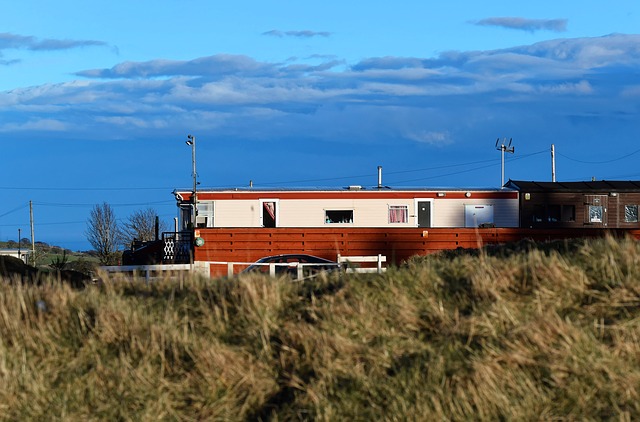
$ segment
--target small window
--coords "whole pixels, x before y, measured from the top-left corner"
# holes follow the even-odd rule
[[[603,221],[603,207],[600,205],[590,205],[589,208],[589,222],[594,223],[602,223]]]
[[[625,205],[625,222],[638,222],[638,205]]]
[[[575,220],[575,206],[573,205],[562,205],[562,221],[565,222],[574,222]]]
[[[389,210],[388,219],[389,223],[408,223],[408,206],[404,205],[390,205]]]
[[[353,223],[353,210],[325,210],[325,223],[329,224],[342,223]]]
[[[547,213],[547,221],[550,222],[556,222],[560,221],[561,215],[561,209],[560,205],[558,205],[552,204],[548,206]]]
[[[545,210],[544,206],[542,205],[534,205],[533,210],[533,217],[532,215],[533,222],[542,222],[544,218]]]
[[[179,212],[179,217],[181,224],[182,230],[189,230],[192,225],[192,205],[185,203],[180,205]]]
[[[200,201],[197,203],[196,224],[196,228],[201,228],[214,227],[214,205],[213,201]]]
[[[264,200],[262,203],[262,217],[261,219],[262,227],[269,228],[275,228],[277,224],[277,201],[268,201]]]

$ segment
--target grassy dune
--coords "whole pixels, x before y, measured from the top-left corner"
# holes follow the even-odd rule
[[[538,420],[636,420],[640,418],[640,244],[632,240],[602,239],[550,248],[525,248],[517,253],[502,251],[421,257],[382,275],[368,274],[324,278],[302,283],[251,276],[234,280],[182,279],[150,283],[112,278],[99,285],[77,290],[56,282],[35,286],[0,283],[0,420]]]

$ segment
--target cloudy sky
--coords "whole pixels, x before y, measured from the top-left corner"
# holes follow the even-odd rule
[[[271,187],[376,185],[378,165],[383,167],[383,184],[395,187],[500,187],[500,155],[495,143],[511,139],[516,153],[506,155],[506,179],[548,181],[551,177],[550,145],[555,147],[558,181],[601,179],[640,180],[640,3],[635,0],[611,0],[604,8],[601,2],[509,2],[500,0],[435,2],[422,0],[386,1],[275,1],[153,0],[94,2],[24,0],[3,5],[0,21],[0,136],[3,177],[0,183],[0,240],[17,239],[18,229],[29,238],[29,201],[33,202],[36,240],[80,250],[89,248],[84,232],[89,211],[95,203],[109,202],[122,220],[138,209],[154,207],[168,223],[176,216],[172,189],[191,187],[191,149],[185,143],[188,133],[196,136],[198,177],[202,187]]]

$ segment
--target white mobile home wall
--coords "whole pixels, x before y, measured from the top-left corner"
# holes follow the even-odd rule
[[[278,227],[417,227],[416,199],[421,198],[418,192],[414,198],[394,198],[364,199],[351,198],[339,199],[279,199],[277,207]],[[465,205],[492,205],[494,222],[497,227],[518,227],[518,198],[432,198],[427,200],[431,201],[431,227],[465,227]],[[262,210],[261,199],[213,199],[214,227],[260,227]],[[325,223],[325,210],[353,210],[353,223]],[[409,219],[406,223],[389,223],[389,206],[407,206]],[[271,191],[264,199],[274,198]]]

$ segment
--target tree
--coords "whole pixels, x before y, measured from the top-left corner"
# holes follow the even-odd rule
[[[99,260],[102,265],[114,265],[118,263],[119,255],[117,248],[120,235],[120,231],[117,224],[115,213],[112,208],[108,203],[104,202],[103,204],[98,204],[93,207],[90,213],[86,235],[89,242],[94,248]]]
[[[130,215],[124,224],[121,231],[122,237],[122,241],[124,246],[130,245],[134,240],[145,241],[151,241],[155,239],[155,225],[157,213],[153,208],[148,208],[143,210],[139,210]],[[159,223],[159,232],[166,231],[166,223],[161,221]]]

